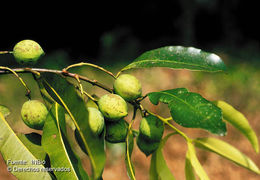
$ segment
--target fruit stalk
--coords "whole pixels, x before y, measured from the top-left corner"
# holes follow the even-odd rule
[[[97,65],[89,63],[81,62],[82,63],[73,64],[65,68],[64,67],[64,71],[68,71],[68,69],[75,67],[84,66],[88,66],[93,67],[102,71],[113,77],[115,80],[116,78],[116,76],[111,72]]]
[[[131,132],[132,134],[132,132],[131,128],[133,123],[136,116],[136,113],[137,109],[135,106],[133,113],[133,117],[128,127],[128,131],[126,139],[126,152],[127,160],[131,175],[133,178],[135,180],[135,176],[133,170],[132,163],[131,165],[131,160],[129,152],[129,146],[128,148],[129,144],[129,137]]]
[[[0,66],[0,69],[6,70],[8,70],[4,72],[9,72],[14,74],[19,80],[25,88],[27,92],[26,95],[30,100],[30,92],[31,92],[27,85],[26,84],[20,76],[13,70],[7,67]]]

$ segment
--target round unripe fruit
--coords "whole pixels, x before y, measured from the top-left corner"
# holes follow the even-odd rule
[[[87,110],[88,108],[89,118],[89,126],[93,134],[98,135],[100,135],[104,128],[104,118],[101,112],[97,109],[93,107],[88,107]]]
[[[117,94],[124,98],[127,101],[132,101],[138,98],[139,97],[141,97],[142,91],[142,89],[141,84],[139,80],[133,76],[129,74],[122,74],[124,75],[120,75],[115,81],[113,86],[116,93]]]
[[[142,135],[143,134],[139,134],[137,138],[137,144],[140,150],[147,156],[148,156],[154,152],[159,146],[159,143],[161,142],[151,142],[146,140]]]
[[[19,64],[26,65],[34,65],[41,56],[44,55],[44,52],[40,45],[36,42],[32,40],[22,40],[15,45],[13,49],[13,54],[16,60]]]
[[[123,119],[118,120],[120,121],[114,122],[106,122],[106,133],[105,137],[106,141],[111,142],[109,143],[114,143],[125,142],[125,139],[127,135],[128,129],[128,123]]]
[[[141,123],[140,121],[139,132],[143,137],[143,138],[150,142],[156,142],[160,141],[163,135],[164,130],[164,126],[162,121],[160,121],[157,117],[150,115],[149,116],[142,118]]]
[[[21,111],[22,120],[23,120],[25,124],[31,128],[40,130],[43,128],[48,112],[48,111],[45,105],[41,102],[37,100],[29,100],[23,104]]]
[[[123,98],[118,95],[114,94],[107,94],[103,96],[98,100],[99,111],[100,110],[104,116],[105,117],[110,121],[116,121],[128,115],[128,109],[127,104]]]

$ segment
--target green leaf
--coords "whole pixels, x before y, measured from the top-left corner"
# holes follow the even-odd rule
[[[80,158],[75,155],[72,150],[65,136],[66,135],[65,114],[64,109],[56,103],[52,107],[48,115],[43,129],[42,144],[45,150],[48,154],[51,162],[51,168],[64,168],[66,171],[54,171],[54,173],[58,179],[88,179],[88,175],[84,171],[82,166],[80,162]]]
[[[79,132],[89,156],[92,167],[92,174],[94,179],[97,179],[101,177],[105,164],[105,159],[106,159],[105,155],[104,146],[104,133],[98,136],[97,136],[91,132],[88,121],[88,112],[85,106],[85,102],[75,89],[74,85],[70,83],[66,80],[64,76],[56,74],[50,73],[41,73],[44,79],[43,84],[50,96],[62,106],[63,106],[71,118]]]
[[[0,106],[0,113],[2,113],[5,118],[11,113],[9,109],[10,108],[5,107],[7,106],[1,105]]]
[[[45,152],[43,147],[41,145],[41,135],[36,133],[24,134],[19,133],[17,136],[22,142],[36,158],[40,160],[45,160],[46,156],[46,152]]]
[[[0,133],[1,131],[0,138],[0,152],[8,167],[8,169],[12,170],[12,174],[21,180],[36,180],[34,179],[50,180],[52,179],[49,173],[47,172],[41,171],[46,168],[42,165],[34,164],[32,164],[33,161],[37,161],[38,160],[21,141],[16,135],[6,121],[2,113],[0,111]],[[20,161],[20,164],[12,164],[12,162],[16,162],[14,161]],[[18,171],[18,168],[20,168],[20,171]]]
[[[175,179],[167,165],[165,160],[163,156],[162,150],[166,142],[170,136],[175,134],[176,133],[171,133],[164,137],[161,141],[158,148],[157,149],[152,155],[150,167],[149,173],[150,171],[150,179],[154,179],[169,180],[173,180]],[[154,171],[154,168],[156,172],[151,172]]]
[[[135,176],[135,172],[133,164],[131,160],[131,157],[133,149],[134,143],[134,139],[132,131],[130,130],[128,133],[127,137],[126,138],[126,149],[125,162],[128,176],[131,180],[135,180],[136,179]]]
[[[49,95],[45,88],[43,84],[43,78],[40,76],[34,75],[34,77],[37,82],[40,92],[41,95],[48,110],[49,109],[50,109],[53,103],[54,104],[55,102],[51,96]]]
[[[239,165],[258,174],[260,174],[260,171],[253,161],[248,157],[242,153],[237,149],[231,145],[221,140],[213,138],[199,138],[195,140],[194,139],[195,145],[195,146],[201,148],[215,153],[229,160],[230,160]]]
[[[184,127],[197,128],[201,128],[207,130],[212,133],[217,134],[222,136],[226,134],[226,125],[222,120],[222,116],[221,109],[219,108],[209,101],[205,99],[200,95],[196,93],[190,92],[184,88],[176,88],[178,89],[167,90],[159,92],[154,92],[147,94],[151,102],[156,105],[160,102],[168,104],[173,120],[180,125]]]
[[[258,139],[255,132],[254,131],[251,127],[248,121],[244,115],[229,104],[223,101],[214,101],[213,103],[217,105],[218,107],[222,109],[223,117],[224,119],[236,128],[243,134],[244,134],[249,141],[252,145],[254,149],[257,153],[259,152],[259,148]]]
[[[186,180],[196,180],[196,178],[193,170],[192,165],[189,158],[186,157],[185,164],[185,172]]]
[[[188,162],[193,168],[198,176],[201,180],[209,180],[209,178],[205,171],[201,165],[198,159],[197,160],[196,152],[194,146],[191,142],[187,142],[188,148],[188,150],[186,154],[186,161],[188,161]],[[189,176],[189,177],[193,177],[191,176],[193,175]],[[187,178],[187,173],[186,176]]]
[[[149,175],[149,179],[152,180],[158,180],[159,178],[156,168],[156,155],[152,155],[150,164]]]
[[[199,49],[191,47],[173,46],[164,47],[148,51],[144,53],[137,58],[130,64],[122,69],[120,72],[130,69],[137,68],[163,67],[167,67],[177,69],[183,69],[196,70],[213,72],[220,71],[225,71],[226,67],[220,57],[215,54],[211,53],[205,52]]]
[[[80,135],[78,130],[76,128],[74,131],[74,135],[77,142],[79,146],[84,153],[88,155],[87,151],[84,145],[84,143]]]

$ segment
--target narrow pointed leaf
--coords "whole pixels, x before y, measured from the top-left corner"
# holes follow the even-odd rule
[[[215,153],[229,160],[230,160],[239,165],[258,174],[260,174],[260,170],[259,169],[251,159],[242,153],[237,149],[231,145],[221,140],[214,138],[199,138],[194,141],[195,142],[195,146],[201,148]]]
[[[186,157],[185,162],[185,174],[186,180],[196,180],[196,178],[193,170],[192,165],[189,158]]]
[[[37,134],[38,133],[23,134],[19,133],[21,134],[17,134],[17,136],[22,142],[30,151],[38,160],[45,160],[46,156],[46,152],[45,152],[43,147],[41,145],[41,135]]]
[[[153,154],[151,158],[150,164],[149,175],[149,179],[152,180],[158,180],[159,178],[156,168],[156,154]]]
[[[84,145],[88,153],[89,158],[92,165],[93,177],[95,180],[101,177],[105,164],[104,138],[104,133],[98,136],[92,133],[88,121],[88,112],[85,106],[85,102],[75,89],[74,85],[70,83],[66,80],[64,76],[56,74],[50,73],[41,73],[44,79],[43,84],[45,88],[51,97],[62,106],[63,106],[71,118],[73,122],[78,130],[81,138],[82,138]]]
[[[134,141],[133,134],[131,130],[128,133],[126,140],[126,153],[125,162],[128,176],[131,180],[135,180],[136,179],[135,176],[135,172],[133,164],[131,160],[132,150],[133,152]]]
[[[0,152],[7,165],[12,171],[11,173],[19,179],[33,180],[38,179],[46,180],[50,180],[52,179],[49,173],[41,170],[45,169],[46,168],[42,165],[32,164],[32,160],[36,162],[38,160],[27,148],[16,135],[6,121],[2,113],[0,111],[0,133],[1,131],[0,138]],[[12,164],[8,161],[16,161],[18,160],[22,160],[23,162],[18,165],[16,164]],[[22,172],[17,171],[18,168],[21,168]]]
[[[205,129],[212,133],[220,135],[226,135],[226,126],[222,119],[222,114],[221,109],[209,101],[204,98],[199,94],[191,92],[184,88],[175,89],[149,93],[148,96],[151,102],[156,105],[160,102],[167,104],[170,110],[173,120],[180,125],[184,127],[197,128]]]
[[[58,179],[72,179],[70,180],[77,179],[88,179],[87,175],[84,171],[82,165],[79,163],[80,159],[73,152],[65,136],[64,136],[66,132],[65,127],[65,116],[64,109],[56,103],[56,104],[52,106],[50,113],[48,115],[44,126],[42,140],[42,144],[45,150],[48,154],[51,162],[51,168],[62,168],[66,169],[63,171],[55,171],[54,169],[54,173]]]
[[[171,133],[164,137],[161,141],[158,148],[153,155],[157,156],[156,157],[156,168],[158,175],[159,179],[164,180],[173,180],[175,179],[173,175],[167,165],[162,152],[164,146],[166,142],[170,136],[175,134],[176,133]]]
[[[148,51],[144,53],[137,58],[130,64],[122,69],[121,72],[129,69],[138,68],[162,67],[178,69],[183,69],[196,70],[213,72],[220,71],[225,71],[226,67],[220,57],[215,54],[211,53],[205,52],[199,49],[191,47],[173,46],[164,47]]]
[[[229,104],[223,101],[214,101],[213,103],[217,105],[218,107],[222,109],[223,117],[224,119],[236,128],[243,134],[244,134],[249,141],[252,145],[254,149],[257,153],[259,152],[259,148],[258,139],[255,132],[254,131],[250,125],[248,121],[244,115]]]
[[[188,150],[186,154],[186,161],[189,161],[194,170],[198,176],[201,180],[209,180],[209,178],[205,171],[201,165],[198,159],[197,160],[196,152],[194,146],[191,142],[187,142],[188,146]]]
[[[41,95],[47,108],[50,109],[53,103],[54,105],[55,101],[53,99],[48,93],[45,88],[43,84],[43,78],[41,77],[39,77],[35,75],[35,77],[34,75],[35,79],[37,82],[40,92]]]

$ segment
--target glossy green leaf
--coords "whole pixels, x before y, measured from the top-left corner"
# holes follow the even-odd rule
[[[127,136],[126,139],[126,149],[125,162],[128,176],[131,180],[135,180],[136,179],[135,176],[135,172],[133,164],[131,160],[131,157],[134,145],[134,139],[132,131],[129,131]]]
[[[168,167],[164,158],[163,155],[162,151],[165,144],[168,139],[171,135],[172,135],[176,133],[171,133],[164,137],[161,141],[158,148],[157,149],[152,155],[152,157],[150,167],[150,179],[154,179],[169,180],[173,180],[175,179],[173,175]],[[152,172],[153,170],[154,168],[156,171],[157,172]]]
[[[5,118],[11,113],[9,109],[10,108],[5,107],[7,106],[1,105],[0,106],[0,111]]]
[[[34,179],[50,180],[52,179],[49,173],[43,170],[46,168],[43,165],[39,164],[34,164],[31,162],[35,162],[38,160],[29,150],[16,135],[6,121],[2,113],[0,111],[0,133],[1,131],[0,138],[0,152],[7,165],[8,169],[12,171],[10,172],[19,179],[22,180],[36,180]],[[11,162],[16,162],[18,161],[21,163],[17,164],[15,164]],[[17,170],[20,168],[20,171]]]
[[[43,84],[50,96],[62,106],[63,106],[71,118],[79,132],[89,156],[92,167],[92,174],[94,179],[97,179],[101,177],[105,164],[104,137],[104,133],[98,136],[97,136],[91,132],[88,121],[88,112],[85,106],[85,102],[76,90],[73,84],[69,83],[64,76],[56,74],[50,73],[41,73],[44,79]]]
[[[254,149],[257,153],[259,152],[259,148],[258,139],[255,132],[254,131],[250,125],[248,121],[244,115],[229,104],[223,101],[214,101],[213,103],[217,105],[218,107],[222,109],[223,117],[224,119],[236,128],[243,134],[244,134],[252,145]]]
[[[84,171],[82,166],[80,162],[80,158],[75,155],[70,146],[66,137],[65,113],[63,108],[57,104],[53,105],[48,115],[43,129],[42,144],[45,150],[48,154],[50,159],[51,164],[51,168],[64,168],[64,171],[54,171],[54,173],[58,179],[88,179],[88,175]]]
[[[217,134],[222,136],[226,134],[226,125],[222,120],[222,116],[221,109],[216,106],[212,103],[204,98],[200,95],[196,93],[190,92],[184,88],[179,88],[177,89],[167,90],[159,92],[154,92],[147,94],[151,102],[156,105],[160,102],[167,104],[170,110],[173,120],[183,127],[198,128],[207,130],[212,133]]]
[[[195,146],[201,148],[215,153],[229,160],[230,160],[239,165],[258,174],[260,174],[260,171],[253,161],[248,157],[242,153],[237,149],[231,145],[221,140],[214,138],[199,138],[195,140],[194,139],[195,145]]]
[[[164,47],[148,51],[144,53],[137,58],[130,64],[122,69],[121,72],[129,69],[138,68],[162,67],[178,69],[183,69],[196,70],[213,72],[220,71],[225,71],[226,67],[220,57],[215,54],[211,53],[205,52],[199,49],[191,47],[173,46]]]
[[[46,152],[45,152],[43,147],[41,145],[41,135],[36,133],[24,134],[19,133],[17,136],[22,142],[36,158],[40,160],[45,160],[46,156]]]
[[[209,178],[207,174],[200,163],[196,155],[196,152],[194,146],[191,142],[187,142],[188,148],[188,150],[186,154],[186,161],[188,161],[188,162],[192,167],[198,176],[201,180],[209,180]],[[193,175],[189,176],[192,177],[192,176]]]

